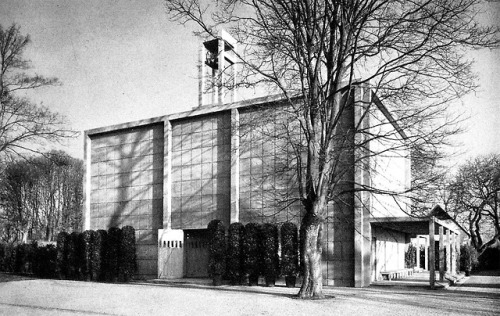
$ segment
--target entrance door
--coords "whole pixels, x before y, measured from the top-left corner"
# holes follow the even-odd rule
[[[201,230],[185,230],[185,276],[189,278],[208,277],[208,231],[205,229]]]

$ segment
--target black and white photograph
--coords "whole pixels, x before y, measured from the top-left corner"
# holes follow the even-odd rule
[[[1,0],[0,13],[0,315],[500,315],[500,0]]]

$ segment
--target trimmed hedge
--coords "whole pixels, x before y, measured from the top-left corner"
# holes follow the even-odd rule
[[[478,264],[477,253],[476,249],[473,246],[469,245],[462,245],[460,248],[460,269],[461,271],[465,271],[467,276],[473,269],[475,269],[476,268]]]
[[[9,244],[0,244],[0,271],[21,274],[32,274],[38,277],[47,278],[51,278],[56,276],[56,262],[57,254],[56,247],[51,244],[44,246],[38,246],[37,241],[29,244],[19,244],[15,245]]]
[[[223,224],[220,220],[213,220],[208,224],[209,244],[209,261],[208,272],[211,277],[222,276],[225,272],[226,247],[225,232],[225,228]]]
[[[20,244],[15,247],[14,273],[23,274],[28,274],[32,273],[32,267],[35,254],[35,249],[33,244]]]
[[[15,272],[15,267],[16,257],[17,251],[15,246],[10,244],[6,246],[5,253],[4,261],[5,269],[6,272]]]
[[[242,246],[243,254],[244,268],[244,272],[248,275],[250,284],[257,284],[259,276],[261,272],[261,264],[259,251],[260,237],[259,239],[260,231],[260,226],[255,223],[249,223],[245,225],[244,238]]]
[[[130,226],[125,226],[122,230],[115,227],[110,229],[109,233],[104,230],[93,231],[89,230],[82,233],[70,233],[62,232],[57,235],[57,245],[49,244],[41,247],[37,243],[12,245],[6,244],[0,244],[0,271],[27,274],[33,274],[39,277],[94,281],[110,280],[115,281],[119,278],[123,281],[129,281],[132,277],[136,270],[136,262],[135,229]]]
[[[112,227],[108,229],[108,238],[106,258],[107,258],[107,263],[106,280],[108,281],[117,282],[119,277],[119,261],[120,257],[121,235],[121,229],[117,227]]]
[[[80,270],[83,280],[87,281],[91,281],[92,267],[92,251],[91,246],[92,240],[92,232],[89,230],[87,230],[80,234],[79,235],[80,259],[81,259],[80,266],[81,270]]]
[[[66,255],[68,267],[67,274],[67,278],[74,280],[76,280],[78,276],[79,264],[77,251],[79,247],[78,246],[78,233],[74,232],[68,235],[65,243]]]
[[[0,271],[5,271],[4,264],[4,260],[6,248],[6,245],[4,244],[0,244]]]
[[[69,272],[68,251],[67,242],[69,234],[65,232],[60,232],[57,237],[56,256],[56,272],[59,279],[64,279],[69,278]]]
[[[285,222],[281,227],[281,260],[282,274],[286,276],[296,276],[299,271],[298,262],[298,229],[296,225],[289,222]]]
[[[136,254],[135,229],[131,226],[126,226],[122,228],[121,235],[121,240],[119,252],[120,256],[119,269],[119,277],[121,281],[128,282],[132,277],[136,270],[136,259],[135,261]]]
[[[34,247],[35,251],[35,255],[33,263],[33,274],[39,277],[44,278],[55,278],[57,275],[56,271],[57,263],[57,249],[55,245],[51,244],[44,246],[37,246],[36,243]]]
[[[278,251],[279,247],[278,230],[277,226],[274,224],[267,223],[262,226],[261,234],[261,238],[263,267],[263,273],[266,279],[266,285],[274,285],[275,280],[279,275],[279,258]]]
[[[244,227],[241,223],[233,223],[229,226],[228,233],[227,258],[227,275],[230,280],[232,284],[237,284],[241,283],[243,275],[243,252],[242,247],[243,243]]]
[[[91,281],[97,281],[100,279],[101,269],[101,262],[102,258],[101,255],[101,251],[102,241],[100,233],[92,230],[90,233],[90,269],[89,273]]]
[[[106,230],[97,230],[96,233],[100,236],[95,239],[94,244],[94,248],[96,261],[95,265],[97,266],[97,261],[98,263],[97,257],[100,257],[99,269],[95,268],[95,273],[97,273],[97,279],[95,280],[101,281],[105,281],[108,269],[108,234]],[[98,240],[100,241],[100,245],[98,247]],[[100,246],[100,252],[99,248]],[[99,252],[99,254],[96,253]]]

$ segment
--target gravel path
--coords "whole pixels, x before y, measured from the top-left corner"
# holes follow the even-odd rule
[[[283,287],[246,287],[224,286],[216,288],[202,285],[170,284],[165,285],[140,283],[130,284],[113,284],[69,281],[32,279],[25,278],[0,283],[0,315],[199,315],[371,315],[499,315],[500,293],[493,291],[461,291],[466,283],[475,279],[470,278],[462,286],[449,290],[404,289],[387,287],[381,288],[372,287],[363,289],[347,288],[326,288],[327,299],[316,301],[304,301],[293,298],[298,289],[290,289]]]

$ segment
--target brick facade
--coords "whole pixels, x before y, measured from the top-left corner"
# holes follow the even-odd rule
[[[221,219],[227,226],[232,222],[271,222],[279,224],[288,221],[300,223],[302,208],[297,188],[295,149],[290,144],[290,139],[299,144],[301,139],[300,129],[277,98],[271,97],[219,106],[204,106],[188,112],[86,131],[86,204],[85,223],[86,229],[105,229],[112,226],[133,225],[137,231],[139,275],[143,277],[156,277],[159,270],[158,259],[158,231],[204,229],[212,219]],[[345,171],[338,190],[352,193],[337,194],[337,198],[329,207],[325,226],[323,260],[325,284],[340,286],[367,286],[370,282],[370,252],[371,241],[369,196],[352,194],[355,182],[361,183],[367,179],[366,170],[354,163],[358,153],[352,147],[342,159]],[[349,105],[343,117],[342,128],[337,132],[348,137],[351,144],[358,140],[351,132],[358,116],[354,100],[349,100]]]

